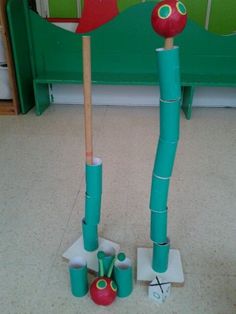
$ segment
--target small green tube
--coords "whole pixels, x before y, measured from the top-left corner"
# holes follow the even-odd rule
[[[166,271],[167,271],[168,267],[169,256],[170,244],[168,240],[166,243],[160,243],[162,244],[154,243],[153,244],[153,252],[152,263],[152,267],[155,272],[162,273]]]
[[[94,162],[92,165],[86,164],[85,175],[86,173],[86,193],[91,197],[99,198],[101,196],[102,192],[102,163],[101,159],[97,158],[94,158]]]
[[[84,249],[87,251],[95,251],[98,247],[98,226],[96,225],[91,225],[86,223],[84,218],[82,221],[82,229],[83,237]]]
[[[160,99],[170,101],[173,100],[179,100],[181,96],[180,72],[179,61],[179,47],[175,47],[167,50],[162,48],[157,50],[158,69],[160,89]]]
[[[170,142],[174,142],[178,141],[179,137],[180,121],[180,101],[166,102],[162,100],[160,100],[160,138],[164,141]]]
[[[169,188],[169,184],[170,180],[157,177],[154,174],[152,177],[152,182],[150,200],[150,204],[149,206],[151,210],[156,211],[165,211],[167,206],[168,192]]]
[[[156,157],[153,171],[156,176],[166,178],[172,177],[171,176],[174,164],[175,156],[178,142],[170,143],[159,139],[156,155]]]
[[[85,220],[87,224],[95,225],[99,224],[100,220],[101,212],[101,195],[98,197],[93,197],[89,196],[86,192],[85,197]]]
[[[158,243],[165,243],[167,240],[167,219],[168,213],[166,209],[165,211],[161,212],[151,211],[151,221],[150,236],[152,241]]]
[[[116,260],[114,268],[114,279],[117,285],[117,296],[121,298],[123,298],[127,297],[132,293],[133,289],[133,280],[132,267],[131,262],[129,258],[127,258],[123,261]]]
[[[87,269],[87,265],[85,259],[81,257],[76,257],[72,259],[71,259],[69,263],[70,282],[71,286],[71,290],[72,294],[76,297],[82,297],[86,295],[88,291],[88,277],[87,273],[88,273]]]

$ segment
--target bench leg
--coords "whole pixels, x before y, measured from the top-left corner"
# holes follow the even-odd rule
[[[185,115],[186,119],[190,120],[191,119],[192,111],[192,106],[194,91],[195,88],[192,86],[184,86],[183,88],[182,105],[182,109]]]
[[[49,88],[48,84],[42,84],[34,82],[34,86],[35,102],[36,107],[35,109],[36,115],[40,115],[49,107],[50,103]]]

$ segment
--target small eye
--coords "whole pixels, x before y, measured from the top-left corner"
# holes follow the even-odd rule
[[[166,19],[171,15],[172,11],[172,9],[170,5],[162,5],[158,10],[158,16],[162,19]]]
[[[113,281],[110,282],[111,289],[115,292],[117,291],[117,287],[115,282]]]
[[[101,279],[97,281],[96,285],[97,289],[102,290],[106,288],[107,286],[107,282],[103,279]]]
[[[182,15],[186,15],[187,12],[185,7],[183,3],[179,1],[176,3],[176,5],[177,11]]]

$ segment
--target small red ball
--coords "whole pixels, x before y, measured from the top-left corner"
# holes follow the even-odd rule
[[[186,9],[184,5],[181,1],[175,0],[163,0],[157,4],[154,8],[152,13],[151,20],[152,25],[155,32],[164,37],[167,38],[173,37],[182,32],[186,24],[187,20],[187,13]]]
[[[95,304],[100,305],[107,306],[111,304],[112,304],[116,297],[117,293],[117,287],[114,281],[109,278],[105,277],[97,277],[93,282],[90,287],[90,295]]]

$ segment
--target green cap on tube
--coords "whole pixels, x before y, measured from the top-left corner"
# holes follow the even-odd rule
[[[124,252],[120,252],[117,256],[118,261],[123,262],[126,258],[126,256]]]

